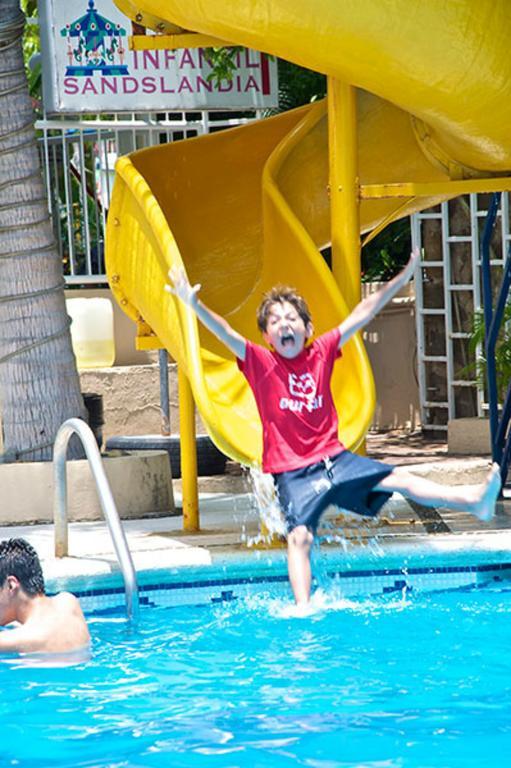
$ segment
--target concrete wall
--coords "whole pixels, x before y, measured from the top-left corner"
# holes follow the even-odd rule
[[[461,418],[448,421],[448,452],[453,454],[466,455],[472,455],[476,454],[487,455],[492,455],[489,419],[474,417],[472,418]]]
[[[166,516],[175,512],[170,466],[166,452],[145,451],[140,453],[132,452],[126,455],[112,455],[104,460],[103,464],[119,514],[123,519],[144,516]],[[48,462],[0,464],[0,486],[2,490],[2,502],[0,506],[0,525],[53,522],[54,487],[53,482],[53,464]],[[87,520],[102,520],[103,516],[89,465],[86,460],[67,461],[68,509],[68,521]]]
[[[155,364],[137,366],[117,366],[110,368],[81,371],[80,376],[82,392],[94,392],[102,395],[105,420],[103,432],[105,440],[112,436],[125,435],[161,434],[161,419],[159,385],[159,366]],[[177,374],[177,366],[173,362],[169,367],[170,418],[171,432],[176,435],[179,431],[179,424]],[[196,420],[198,434],[206,433],[198,414]]]
[[[374,430],[383,430],[401,428],[413,431],[420,426],[420,403],[416,367],[417,346],[415,324],[415,296],[412,284],[404,287],[364,331],[364,341],[373,370],[375,380],[377,401],[373,423]],[[363,297],[379,288],[381,283],[363,284]]]

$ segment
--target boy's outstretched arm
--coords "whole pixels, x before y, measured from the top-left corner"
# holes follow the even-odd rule
[[[225,319],[205,306],[198,297],[198,293],[201,288],[200,284],[191,286],[183,268],[172,267],[169,271],[170,284],[165,285],[165,289],[193,309],[199,319],[207,329],[213,333],[238,359],[245,360],[246,346],[246,339],[234,330]]]
[[[353,335],[367,325],[378,313],[408,281],[413,275],[416,265],[420,258],[420,251],[416,247],[411,254],[410,258],[403,270],[378,291],[361,301],[353,310],[350,314],[339,326],[340,334],[340,346],[344,345]]]

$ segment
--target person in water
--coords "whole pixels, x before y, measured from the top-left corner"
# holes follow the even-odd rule
[[[501,486],[499,467],[494,463],[484,483],[477,485],[446,486],[415,475],[404,469],[357,455],[346,449],[338,438],[338,417],[329,386],[334,366],[342,354],[342,348],[354,334],[363,329],[412,276],[419,256],[416,248],[404,269],[377,292],[362,300],[340,324],[313,340],[313,323],[306,301],[293,288],[277,286],[265,295],[257,313],[257,322],[267,348],[251,342],[234,330],[225,319],[205,306],[198,296],[201,285],[191,285],[183,269],[174,268],[169,271],[170,284],[165,288],[194,310],[199,319],[236,357],[239,368],[246,378],[254,394],[263,429],[262,470],[273,475],[280,506],[286,519],[288,550],[288,573],[296,603],[305,606],[310,599],[311,579],[310,553],[321,515],[331,505],[363,515],[375,516],[394,491],[425,506],[467,511],[484,521],[492,517]]]
[[[0,652],[35,653],[57,654],[72,652],[88,648],[90,641],[88,628],[78,600],[73,594],[63,592],[51,597],[46,595],[42,568],[36,551],[26,540],[18,538],[0,541],[0,627],[16,622],[16,626],[0,633]]]

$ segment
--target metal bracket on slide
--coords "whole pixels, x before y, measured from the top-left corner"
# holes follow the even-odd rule
[[[511,176],[495,177],[483,179],[479,178],[470,179],[427,182],[409,182],[382,184],[360,185],[360,199],[365,200],[387,198],[406,198],[415,197],[456,196],[473,193],[484,193],[504,191],[511,191]]]
[[[139,320],[137,323],[137,333],[135,341],[136,349],[140,351],[146,351],[159,349],[163,349],[165,348],[150,326],[144,320]]]
[[[442,197],[455,197],[466,194],[475,193],[488,193],[506,191],[511,191],[511,176],[501,177],[462,179],[428,182],[410,182],[379,184],[360,185],[359,194],[360,200],[371,200],[397,198],[404,198],[404,202],[381,221],[379,225],[370,232],[362,242],[362,248],[376,237],[390,222],[400,218],[400,211],[408,208],[410,199],[423,197],[427,198]]]
[[[208,35],[190,32],[183,32],[178,34],[136,35],[128,36],[128,43],[129,49],[134,51],[153,50],[168,50],[216,47],[232,47],[233,43]]]

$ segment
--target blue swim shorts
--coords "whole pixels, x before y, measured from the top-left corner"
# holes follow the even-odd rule
[[[273,474],[279,502],[285,516],[288,532],[303,524],[315,534],[322,513],[331,505],[362,515],[374,517],[393,493],[373,490],[376,485],[393,471],[394,467],[353,453],[345,449],[338,454],[302,468]]]

